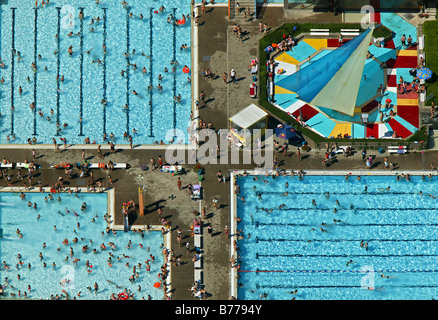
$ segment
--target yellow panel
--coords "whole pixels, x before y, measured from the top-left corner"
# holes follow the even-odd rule
[[[400,50],[397,52],[397,56],[417,56],[417,50]]]
[[[334,128],[329,136],[332,136],[337,137],[338,134],[341,134],[342,136],[345,134],[347,134],[351,136],[351,123],[338,123]]]
[[[291,91],[276,85],[275,86],[275,94],[293,94],[296,93]]]
[[[360,108],[355,108],[354,111],[355,116],[357,114],[361,114],[362,113],[362,109]]]
[[[322,48],[327,47],[327,39],[304,39],[303,41],[311,46],[316,50],[318,50]]]
[[[296,65],[300,62],[288,54],[286,53],[282,53],[274,59],[274,60]]]
[[[397,101],[397,105],[407,106],[411,105],[412,106],[417,106],[419,104],[418,99],[402,99],[398,98]]]

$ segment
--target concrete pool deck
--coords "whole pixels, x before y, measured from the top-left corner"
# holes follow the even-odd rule
[[[116,224],[122,224],[121,208],[123,203],[132,199],[138,204],[138,187],[147,184],[144,200],[145,214],[131,213],[130,218],[133,228],[147,224],[155,225],[159,223],[156,209],[163,208],[164,216],[172,225],[171,246],[184,263],[177,267],[172,267],[171,286],[173,300],[193,300],[189,290],[194,280],[194,266],[191,260],[192,254],[187,254],[184,246],[179,248],[175,233],[179,228],[183,233],[183,241],[190,241],[193,248],[190,227],[194,219],[193,211],[205,207],[207,215],[203,225],[203,235],[207,234],[206,229],[210,224],[213,228],[213,237],[203,237],[203,283],[208,294],[206,300],[227,300],[230,296],[230,240],[224,235],[224,226],[230,226],[230,185],[217,182],[216,174],[219,169],[229,178],[229,170],[240,169],[253,169],[256,165],[205,165],[205,180],[201,183],[203,190],[203,201],[194,202],[187,194],[187,190],[178,191],[177,180],[181,176],[183,188],[189,183],[198,184],[197,176],[192,170],[193,165],[183,165],[187,173],[180,176],[174,176],[170,173],[155,171],[144,171],[140,168],[141,164],[149,165],[150,158],[157,160],[160,154],[164,159],[165,148],[138,148],[120,147],[116,145],[116,153],[109,153],[107,145],[103,149],[105,163],[110,160],[116,163],[128,163],[132,167],[127,170],[118,169],[110,173],[113,183],[108,183],[108,173],[100,169],[93,169],[95,180],[101,179],[104,185],[115,188]],[[227,7],[207,7],[207,12],[201,15],[199,21],[199,47],[198,58],[199,68],[210,68],[219,77],[210,82],[199,77],[199,92],[205,91],[207,104],[199,110],[199,116],[207,122],[211,121],[216,129],[227,128],[227,119],[254,101],[249,95],[248,88],[251,80],[247,65],[258,53],[258,41],[261,37],[258,30],[258,22],[267,23],[271,28],[275,28],[286,21],[341,22],[341,17],[322,13],[313,15],[302,21],[298,16],[293,20],[286,18],[281,8],[269,7],[262,10],[263,16],[258,20],[250,22],[238,21],[247,33],[242,44],[232,35],[232,26],[239,20],[229,21],[227,17]],[[1,149],[2,157],[14,162],[22,162],[25,158],[32,159],[31,150],[35,148],[37,155],[36,163],[42,167],[35,172],[34,186],[39,179],[44,187],[56,184],[59,176],[64,176],[64,171],[50,168],[51,163],[67,161],[73,164],[82,160],[82,148],[86,153],[86,158],[92,162],[103,162],[97,159],[97,145],[77,146],[56,154],[53,146],[40,149],[36,146],[6,146]],[[396,164],[399,172],[411,170],[429,171],[431,163],[438,164],[438,151],[426,151],[424,152],[412,152],[406,155],[390,155],[390,161]],[[302,154],[302,160],[297,159],[295,148],[292,146],[287,157],[279,155],[280,169],[309,170],[321,170],[325,151],[316,149]],[[354,170],[365,170],[365,164],[362,160],[361,150],[356,150],[352,157],[344,158],[338,155],[338,160],[323,170],[330,172],[347,168]],[[231,67],[235,69],[240,80],[235,83],[225,86],[220,76],[224,72],[230,73]],[[368,152],[375,156],[372,170],[383,170],[383,160],[387,153]],[[75,167],[71,187],[84,187],[88,178],[80,179],[78,171]],[[7,169],[8,173],[12,175],[12,186],[21,186],[16,177],[16,169]],[[212,202],[213,197],[218,197],[220,207],[215,211]],[[9,186],[7,180],[0,180],[0,188]],[[190,151],[186,151],[186,155],[190,157]]]

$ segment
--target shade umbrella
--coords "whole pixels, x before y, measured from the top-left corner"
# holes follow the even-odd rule
[[[276,128],[276,136],[283,139],[287,140],[291,138],[295,137],[295,129],[293,126],[287,125],[282,125]]]
[[[428,68],[421,68],[417,70],[417,76],[419,79],[423,79],[425,80],[430,79],[432,75],[432,71]]]

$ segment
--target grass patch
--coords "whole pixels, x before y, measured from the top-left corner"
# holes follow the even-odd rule
[[[434,95],[435,100],[438,96],[438,74],[437,76],[438,68],[438,21],[425,21],[423,25],[423,33],[425,36],[424,50],[425,54],[426,65],[433,73],[431,78],[426,81],[426,90],[427,96]],[[427,102],[430,103],[433,99]]]

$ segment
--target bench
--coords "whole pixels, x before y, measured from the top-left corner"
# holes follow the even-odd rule
[[[71,164],[67,162],[59,162],[57,163],[53,163],[51,164],[51,168],[61,169],[70,168],[71,166]]]
[[[202,269],[202,256],[201,254],[197,254],[199,255],[199,259],[195,261],[194,266],[195,270],[198,269]]]
[[[90,163],[88,166],[89,169],[106,168],[106,164],[104,163]],[[128,167],[127,163],[114,163],[113,165],[114,169],[126,169]]]
[[[424,92],[420,92],[420,102],[425,102],[426,100],[426,91],[422,91]]]
[[[406,154],[408,151],[406,146],[388,146],[388,153],[391,154]]]
[[[165,165],[165,167],[164,165],[160,171],[163,172],[168,172],[173,173],[177,171],[181,171],[182,170],[182,166],[179,165],[177,166],[172,165],[172,166]]]
[[[311,29],[310,32],[311,35],[318,35],[325,36],[329,36],[329,29]]]
[[[202,236],[198,234],[195,234],[194,237],[194,241],[195,251],[199,253],[202,248],[202,238],[201,238]]]
[[[194,281],[196,282],[203,283],[203,271],[199,269],[195,269],[194,272]]]
[[[4,163],[0,164],[0,167],[3,168],[12,168],[13,167],[13,163],[3,164]]]
[[[269,79],[267,80],[268,84],[267,82],[268,93],[268,96],[272,98],[274,94],[274,83],[273,81],[269,81]]]
[[[21,163],[17,163],[16,162],[15,167],[19,169],[24,169],[22,168],[28,169],[30,165],[30,163],[23,163],[19,162]],[[39,165],[35,164],[34,165],[34,169],[38,169],[39,167]]]
[[[346,151],[348,147],[349,146],[342,146],[338,147],[338,149],[333,151],[334,154],[342,153],[346,152]],[[352,149],[351,147],[350,145],[350,149]]]
[[[361,33],[359,33],[359,29],[341,29],[340,32],[341,35],[346,36],[357,36]]]
[[[423,50],[424,48],[424,38],[425,36],[424,35],[418,39],[418,44],[419,50]]]

